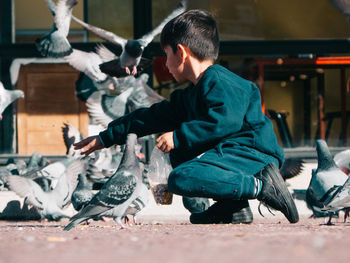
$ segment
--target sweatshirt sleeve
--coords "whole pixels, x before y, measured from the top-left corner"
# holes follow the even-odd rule
[[[140,108],[109,123],[107,129],[99,133],[99,136],[105,147],[109,147],[114,144],[120,145],[125,143],[127,134],[134,133],[139,137],[155,133],[171,131],[179,127],[181,119],[181,114],[179,110],[175,105],[178,101],[172,101],[164,100],[154,104],[148,108]],[[181,96],[176,96],[181,101]],[[173,91],[177,94],[182,92]]]
[[[234,80],[228,79],[226,80],[222,78],[215,72],[196,85],[200,85],[198,97],[203,108],[199,108],[200,113],[197,119],[182,123],[179,129],[175,130],[173,135],[175,148],[183,153],[189,150],[197,151],[201,152],[206,147],[216,144],[222,139],[232,135],[242,129],[244,117],[247,111],[249,105],[250,99],[249,91],[245,90],[242,84]]]

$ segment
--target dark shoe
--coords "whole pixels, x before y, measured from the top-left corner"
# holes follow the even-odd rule
[[[215,203],[211,206],[205,211],[200,213],[192,213],[190,217],[190,222],[193,224],[227,224],[231,223],[236,224],[242,223],[247,224],[251,223],[253,220],[253,215],[250,208],[247,200],[236,200],[226,199],[224,200],[220,200]]]
[[[263,184],[262,189],[257,199],[267,206],[282,212],[286,217],[290,223],[295,223],[299,221],[299,217],[298,212],[292,197],[288,190],[286,185],[276,166],[272,163],[268,164],[265,168],[255,175],[256,178],[261,180]]]

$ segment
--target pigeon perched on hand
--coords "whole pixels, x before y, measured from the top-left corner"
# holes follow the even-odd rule
[[[50,32],[49,32],[39,39],[36,40],[36,46],[39,52],[44,56],[54,57],[56,58],[66,56],[72,53],[72,49],[67,39],[69,31],[73,7],[77,4],[77,0],[59,0],[57,5],[51,0],[45,0],[51,12],[54,17],[54,22]]]
[[[333,195],[330,199],[330,200],[325,203],[325,207],[322,209],[323,211],[336,212],[340,210],[344,210],[345,214],[344,215],[344,223],[346,222],[346,218],[349,216],[350,208],[350,177],[349,177],[342,186],[338,188],[338,189]]]
[[[347,179],[347,175],[343,173],[335,163],[326,143],[324,140],[316,140],[316,147],[318,159],[318,165],[317,169],[312,171],[312,177],[309,185],[306,192],[306,202],[308,206],[313,212],[314,216],[318,217],[332,216],[327,212],[321,211],[321,208],[323,208],[326,201],[336,192],[338,188],[344,184]],[[330,224],[331,217],[328,222]]]
[[[72,221],[63,229],[67,231],[69,230],[78,224],[91,218],[94,218],[102,216],[112,217],[121,227],[124,227],[122,220],[124,219],[126,211],[130,205],[140,194],[143,188],[142,173],[135,152],[135,147],[137,140],[136,134],[129,134],[127,137],[126,145],[120,165],[114,175],[104,184],[100,190],[92,199],[88,205],[84,207],[81,211],[70,219]]]
[[[0,119],[1,121],[3,117],[2,114],[3,112],[7,107],[8,106],[17,99],[20,98],[24,98],[24,94],[23,91],[19,90],[9,90],[5,89],[2,83],[0,81]]]
[[[97,27],[88,24],[75,17],[72,17],[75,21],[81,25],[86,29],[95,34],[101,38],[115,45],[122,47],[122,52],[119,58],[101,65],[101,70],[112,76],[119,77],[117,78],[133,74],[134,76],[137,72],[137,66],[140,64],[142,55],[145,48],[153,39],[157,35],[161,33],[161,31],[167,22],[174,18],[185,11],[187,7],[187,0],[182,0],[179,4],[176,9],[171,12],[157,27],[150,32],[144,35],[142,38],[134,40],[128,40],[116,35],[113,33]]]
[[[69,167],[64,174],[61,175],[56,186],[52,191],[44,192],[40,186],[36,182],[31,179],[20,176],[11,175],[7,177],[9,188],[21,197],[25,198],[25,203],[34,206],[38,211],[42,218],[46,218],[50,220],[58,220],[62,218],[69,218],[69,216],[62,210],[70,204],[72,193],[76,186],[78,173],[82,172],[84,165],[80,160],[75,160]]]

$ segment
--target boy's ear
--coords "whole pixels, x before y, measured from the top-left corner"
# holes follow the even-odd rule
[[[179,52],[179,54],[181,57],[183,61],[189,56],[189,49],[185,46],[181,44],[178,44],[177,47],[177,52]]]

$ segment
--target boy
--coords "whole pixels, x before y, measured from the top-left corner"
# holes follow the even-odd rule
[[[252,83],[239,77],[233,73],[214,63],[218,55],[219,43],[218,30],[214,19],[207,11],[189,10],[168,22],[163,29],[161,35],[161,45],[167,56],[166,66],[177,81],[188,81],[192,82],[186,89],[176,90],[171,94],[170,99],[155,104],[148,108],[139,109],[111,122],[106,130],[95,136],[90,137],[76,144],[74,148],[82,150],[82,154],[89,154],[95,150],[115,144],[124,144],[128,133],[135,133],[141,137],[149,134],[166,132],[157,139],[157,147],[164,152],[170,152],[170,157],[174,170],[169,174],[168,184],[169,190],[184,197],[184,204],[192,213],[189,220],[193,223],[250,223],[254,220],[247,200],[256,198],[270,207],[282,212],[292,224],[299,220],[298,213],[293,200],[276,166],[281,166],[283,161],[283,150],[278,146],[271,122],[261,111],[260,93],[257,87]],[[213,198],[217,202],[207,209],[206,198]]]

